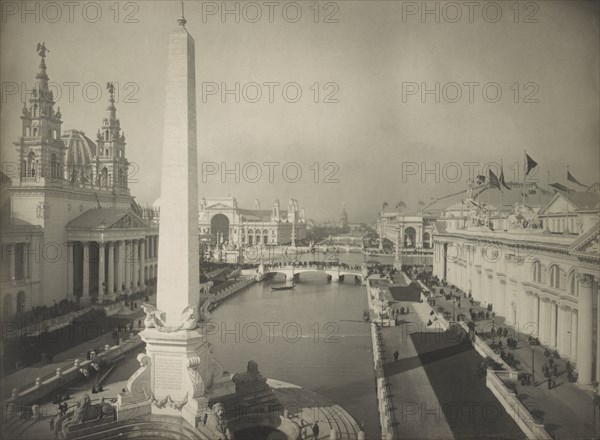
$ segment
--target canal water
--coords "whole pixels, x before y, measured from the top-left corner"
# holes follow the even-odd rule
[[[368,309],[365,287],[355,283],[352,276],[345,283],[327,282],[324,273],[303,273],[294,290],[272,291],[270,286],[283,283],[283,277],[255,284],[224,302],[212,313],[211,320],[218,328],[208,339],[213,345],[215,355],[229,372],[245,372],[248,360],[256,360],[262,376],[295,384],[325,396],[341,406],[352,415],[359,424],[363,423],[368,439],[380,438],[370,330],[369,325],[362,320],[363,310]]]

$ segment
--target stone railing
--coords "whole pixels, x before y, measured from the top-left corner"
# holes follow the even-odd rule
[[[373,353],[374,368],[377,387],[377,392],[378,408],[380,416],[381,436],[382,440],[391,440],[394,438],[393,433],[393,423],[394,419],[392,411],[393,406],[391,398],[383,368],[383,349],[380,331],[382,330],[376,324],[372,323],[371,330]]]
[[[6,337],[9,338],[15,336],[25,335],[30,336],[37,336],[45,331],[50,332],[61,328],[71,324],[74,319],[87,313],[93,310],[93,305],[64,315],[59,316],[35,323],[20,329],[15,329],[15,331],[6,331]]]
[[[211,293],[208,297],[213,304],[217,304],[221,302],[230,296],[257,281],[255,278],[243,278],[234,283],[229,285],[216,293]]]
[[[536,422],[533,417],[514,392],[508,389],[501,378],[505,378],[505,380],[516,380],[517,372],[498,371],[488,370],[486,377],[486,385],[492,392],[508,413],[518,425],[528,439],[544,440],[553,438],[546,430],[543,424]]]
[[[106,345],[103,351],[98,354],[94,359],[88,360],[75,359],[71,366],[63,367],[59,367],[53,372],[42,377],[37,377],[34,382],[24,385],[18,389],[13,389],[11,397],[4,402],[3,405],[19,402],[22,404],[29,404],[53,393],[82,377],[81,369],[91,367],[91,363],[102,361],[112,361],[129,351],[139,347],[143,342],[140,337],[137,335],[117,345],[113,346]]]

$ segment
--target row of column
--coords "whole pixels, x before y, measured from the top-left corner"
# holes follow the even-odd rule
[[[145,289],[144,271],[146,258],[154,258],[158,253],[158,236],[151,236],[141,239],[111,241],[98,243],[98,277],[99,301],[104,301],[105,295],[112,296],[119,294],[131,294]],[[89,301],[90,295],[90,247],[93,242],[83,242],[83,282],[82,301]],[[71,268],[68,278],[68,294],[72,297],[74,293],[73,276],[75,260],[74,255],[74,242],[68,242],[69,262]]]
[[[510,325],[515,318],[510,300],[513,288],[517,299],[516,320],[520,323],[521,331],[538,337],[543,345],[556,349],[560,355],[576,362],[579,376],[579,383],[588,384],[595,380],[600,380],[600,294],[598,290],[598,281],[590,274],[578,274],[578,297],[576,305],[563,304],[559,299],[551,296],[541,296],[531,292],[527,293],[516,285],[508,288],[506,279],[494,276],[494,272],[473,264],[446,258],[448,283],[457,285],[466,292],[471,286],[473,298],[483,304],[492,303],[496,314],[504,317]],[[443,265],[445,261],[438,261],[438,272]],[[443,243],[435,243],[441,248]]]
[[[590,274],[578,275],[579,291],[577,306],[562,304],[556,300],[530,292],[526,296],[524,316],[530,319],[533,324],[535,333],[543,345],[556,349],[562,357],[566,357],[576,362],[579,375],[579,383],[587,384],[600,379],[600,366],[598,360],[600,349],[600,314],[597,309],[593,308],[593,296],[597,296],[597,304],[600,304],[597,281]],[[594,318],[597,322],[596,327],[597,334],[594,345]]]

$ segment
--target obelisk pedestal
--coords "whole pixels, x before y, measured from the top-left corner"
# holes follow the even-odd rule
[[[213,358],[206,336],[198,326],[200,296],[197,155],[195,54],[194,41],[185,28],[186,21],[182,16],[178,21],[178,26],[169,36],[162,168],[160,230],[161,243],[158,256],[157,307],[144,304],[146,329],[140,334],[146,345],[146,354],[140,358],[140,368],[128,381],[128,391],[119,395],[118,419],[127,418],[127,412],[120,409],[135,407],[138,415],[155,414],[182,417],[194,427],[207,409],[209,400],[234,393],[236,388],[229,375],[224,373],[222,366]]]

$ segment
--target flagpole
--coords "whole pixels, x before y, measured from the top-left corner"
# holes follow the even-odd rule
[[[568,232],[569,216],[569,195],[570,197],[568,183],[569,170],[569,166],[568,163],[566,167],[567,169],[567,186],[566,184],[567,190],[567,214],[566,225],[566,229]],[[564,230],[563,233],[565,232]]]
[[[501,172],[502,180],[500,189],[501,193],[500,198],[500,213],[501,227],[503,231],[504,229],[504,223],[503,202],[503,193],[502,184],[505,180],[503,172],[503,159],[501,159]]]

